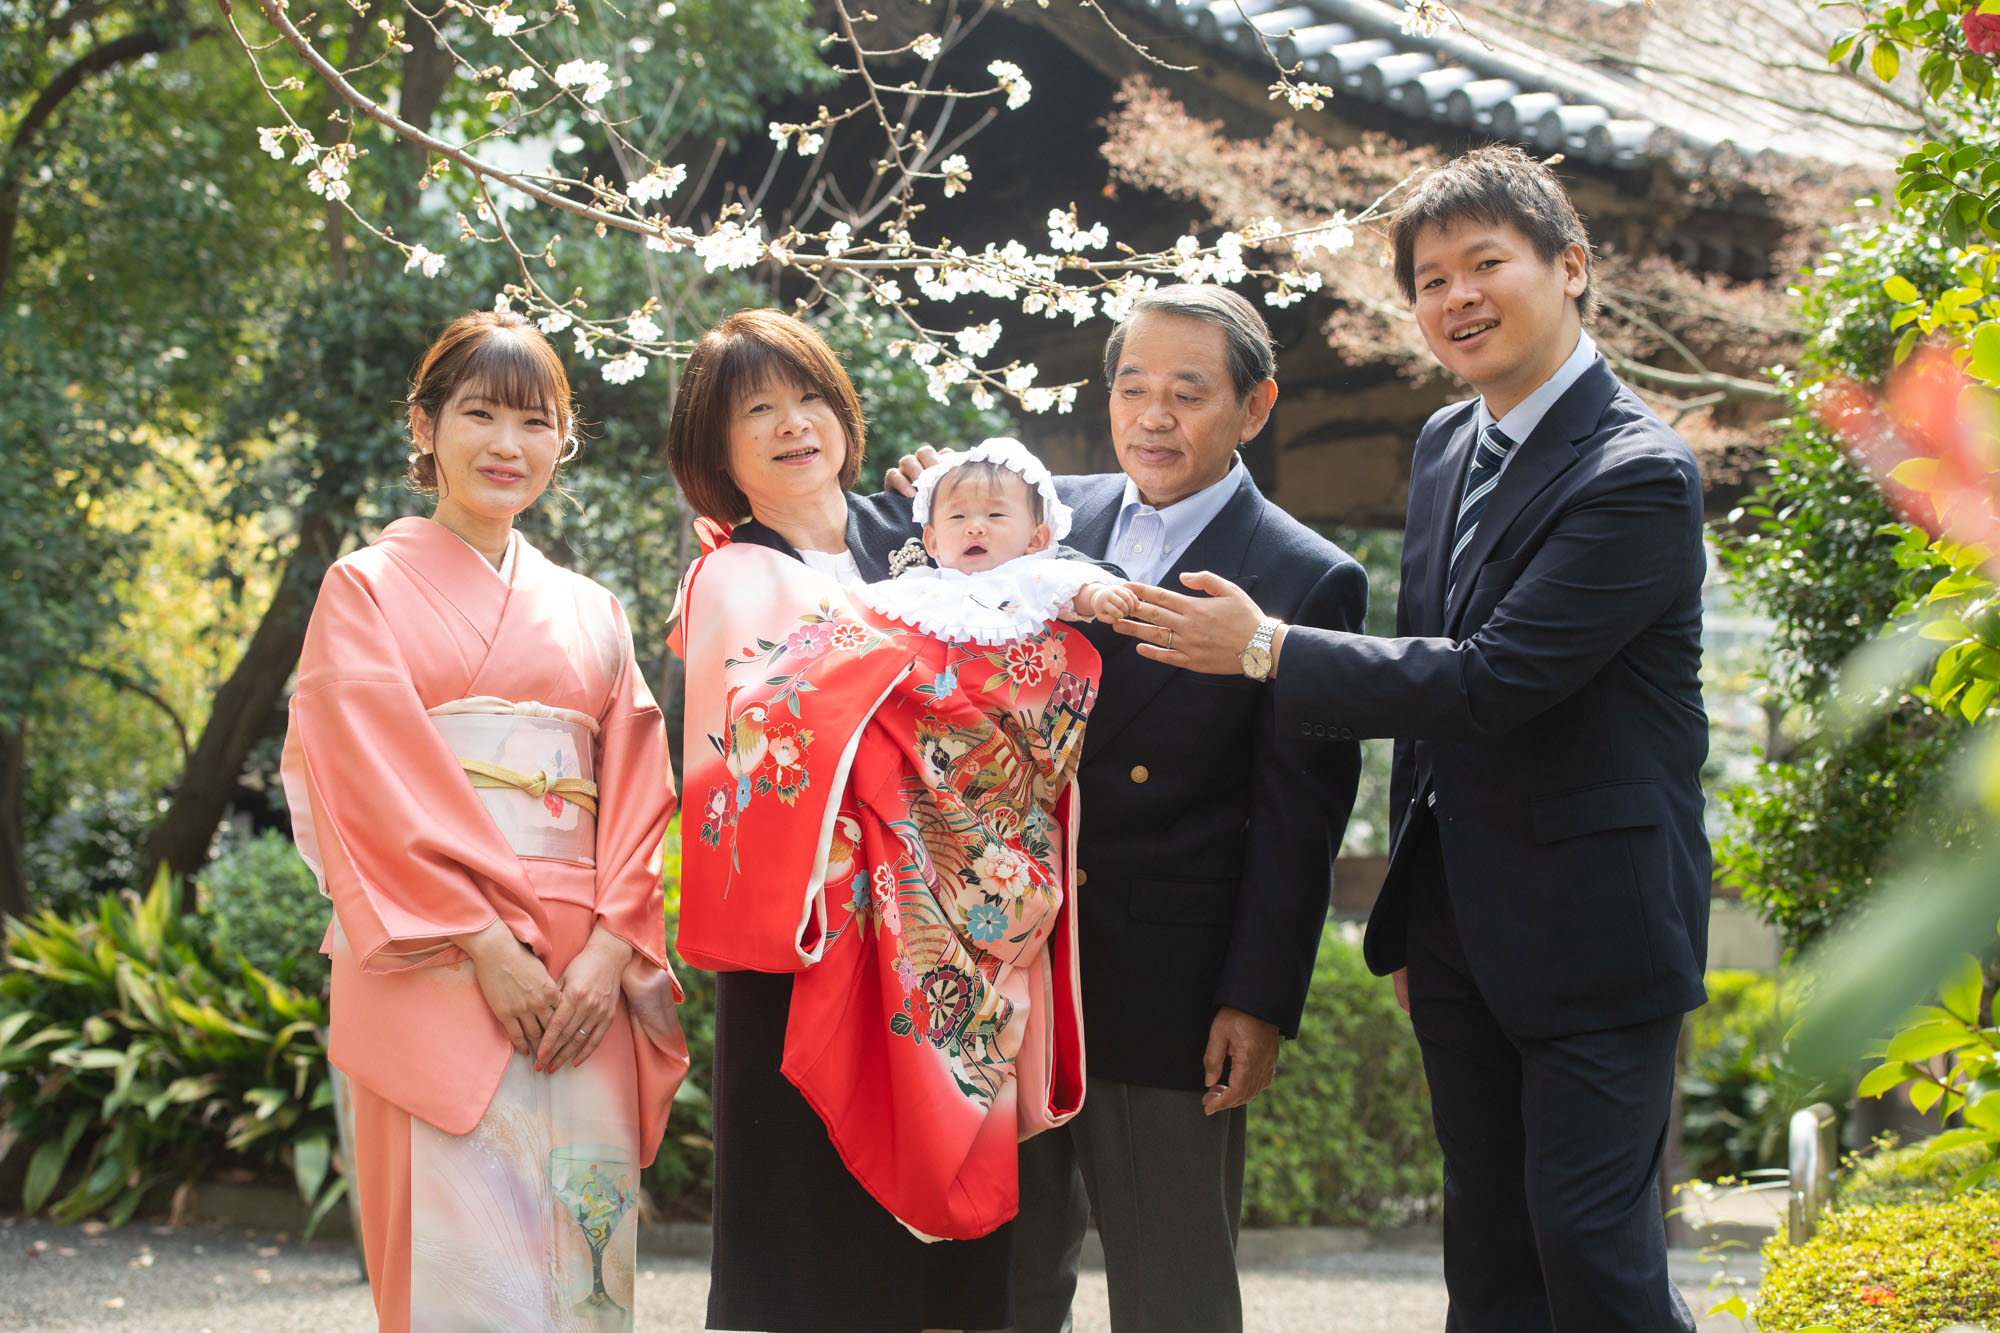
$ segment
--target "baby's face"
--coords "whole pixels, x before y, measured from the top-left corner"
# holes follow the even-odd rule
[[[1010,560],[1046,549],[1050,543],[1050,527],[1035,519],[1032,495],[1027,482],[1012,472],[993,483],[977,478],[944,478],[932,500],[931,520],[923,530],[924,548],[940,566],[967,573],[992,569]]]

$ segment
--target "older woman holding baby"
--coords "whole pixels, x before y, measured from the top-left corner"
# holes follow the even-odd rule
[[[906,500],[851,496],[865,441],[861,406],[835,355],[806,324],[772,311],[743,311],[720,323],[690,353],[670,424],[669,462],[702,530],[704,554],[685,578],[673,636],[688,662],[682,952],[717,971],[714,1243],[709,1328],[896,1333],[1012,1324],[1010,1219],[1016,1206],[1015,1142],[1074,1113],[1083,1085],[1069,892],[1075,865],[1066,791],[1095,687],[1096,653],[1078,637],[1045,623],[1056,611],[1117,613],[1128,595],[1091,566],[1039,560],[1067,520],[1044,469],[1010,441],[922,497],[928,553],[967,588],[997,578],[1035,604],[1013,624],[928,635],[922,612],[946,604],[916,589],[882,612],[890,556],[916,531]]]

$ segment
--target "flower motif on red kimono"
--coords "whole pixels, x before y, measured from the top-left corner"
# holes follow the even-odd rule
[[[843,650],[852,650],[862,647],[867,643],[869,636],[867,629],[856,622],[847,620],[838,620],[831,625],[830,643],[833,648]]]
[[[701,842],[711,848],[719,847],[721,829],[734,824],[730,790],[720,785],[712,785],[703,804],[698,836]],[[741,782],[749,782],[746,776]]]
[[[774,791],[785,804],[795,804],[799,795],[809,783],[810,775],[805,766],[813,733],[792,724],[768,724],[765,731],[767,774],[759,779],[758,791]]]
[[[1028,861],[1013,849],[1004,845],[989,844],[974,860],[971,868],[985,891],[1007,898],[1019,898],[1032,887],[1033,877]]]
[[[900,984],[906,995],[917,988],[920,978],[914,966],[906,955],[898,954],[894,964],[894,970]]]
[[[1041,681],[1048,671],[1043,645],[1032,638],[1008,646],[1003,661],[1004,671],[1009,681],[1017,688],[1035,685]]]
[[[1041,662],[1045,674],[1051,677],[1061,677],[1067,665],[1067,653],[1061,636],[1051,633],[1044,633],[1029,641],[1039,646]]]
[[[967,934],[974,940],[981,943],[994,943],[1003,938],[1008,926],[1008,919],[1004,910],[996,904],[982,902],[973,906],[967,913],[966,922]]]
[[[901,937],[901,913],[898,898],[899,888],[894,870],[886,865],[877,865],[873,873],[873,888],[875,908],[891,935]]]
[[[805,624],[790,634],[785,641],[785,646],[790,653],[802,659],[808,660],[822,656],[835,641],[835,629],[824,623]]]

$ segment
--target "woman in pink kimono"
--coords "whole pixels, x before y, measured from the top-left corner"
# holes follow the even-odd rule
[[[454,322],[422,359],[409,398],[413,483],[438,495],[432,518],[403,518],[328,570],[305,640],[282,769],[298,842],[335,909],[324,947],[333,961],[331,1060],[351,1080],[358,1196],[374,1297],[382,1329],[631,1329],[639,1172],[652,1159],[687,1062],[665,950],[659,853],[674,802],[660,713],[637,669],[624,613],[608,591],[551,563],[513,531],[513,519],[541,496],[574,436],[568,381],[548,342],[517,314],[481,311]]]

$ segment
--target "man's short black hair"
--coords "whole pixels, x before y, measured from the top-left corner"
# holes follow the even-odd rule
[[[1569,196],[1551,169],[1515,145],[1490,145],[1467,152],[1420,177],[1389,223],[1395,280],[1406,300],[1415,301],[1414,249],[1418,236],[1427,229],[1446,230],[1463,221],[1512,226],[1525,236],[1544,263],[1552,263],[1572,243],[1583,247],[1587,280],[1595,261],[1589,238]],[[1577,300],[1578,312],[1586,321],[1595,314],[1596,297],[1587,282]]]

